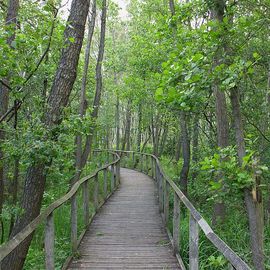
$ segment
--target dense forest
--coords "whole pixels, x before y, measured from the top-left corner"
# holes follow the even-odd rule
[[[151,153],[159,158],[168,176],[176,183],[224,241],[255,270],[270,269],[270,133],[270,0],[132,0],[127,3],[128,15],[124,16],[120,6],[114,0],[0,0],[0,222],[0,243],[4,244],[38,216],[43,209],[62,196],[84,175],[92,171],[103,162],[102,156],[92,155],[93,149],[115,149]],[[35,234],[25,240],[22,246],[4,259],[1,269],[44,269],[42,230],[37,228]],[[61,212],[56,221],[57,245],[56,264],[59,269],[71,251],[68,245],[70,220]],[[213,251],[205,238],[204,247],[200,254],[200,269],[225,269],[226,262],[221,254]],[[188,243],[182,242],[181,258],[187,263]],[[185,236],[188,220],[183,212],[184,225],[181,230]]]

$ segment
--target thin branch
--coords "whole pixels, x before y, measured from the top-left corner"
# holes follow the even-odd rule
[[[49,41],[45,51],[44,52],[38,62],[35,68],[27,77],[20,88],[19,87],[18,92],[21,92],[29,80],[31,79],[38,69],[48,53],[50,49],[52,38],[55,27],[55,22],[57,17],[58,11],[57,9],[57,12],[55,12],[53,21],[52,26],[50,32]],[[9,122],[15,114],[15,106],[13,105],[0,119],[0,123],[2,123],[10,114],[10,116],[8,119]],[[29,92],[25,94],[25,95],[22,99],[18,101],[17,106],[17,111],[19,110],[22,104],[26,98],[28,96]],[[13,90],[12,88],[8,86],[9,90]],[[1,79],[1,83],[3,83],[2,81]]]
[[[270,139],[266,137],[266,136],[263,132],[257,125],[250,121],[250,120],[246,114],[244,112],[243,114],[249,124],[253,126],[260,134],[266,141],[270,143]]]

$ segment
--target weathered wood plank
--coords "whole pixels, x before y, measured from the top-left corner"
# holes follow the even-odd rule
[[[166,226],[167,226],[169,219],[169,201],[170,191],[170,187],[169,183],[165,181],[164,186],[165,184],[164,191],[164,222]]]
[[[103,172],[103,180],[104,184],[103,182],[103,188],[104,198],[106,198],[108,192],[107,179],[107,171],[106,168]]]
[[[180,201],[176,193],[174,191],[174,203],[173,220],[173,242],[175,255],[176,254],[180,252],[180,247],[179,243],[180,237],[180,229],[179,231],[180,225]]]
[[[199,270],[199,227],[197,222],[191,214],[190,217],[189,222],[190,220],[189,229],[189,269],[192,270]]]
[[[99,190],[99,186],[98,175],[97,173],[95,177],[94,192],[94,206],[96,211],[97,211],[99,203],[98,200]]]
[[[45,260],[46,270],[54,270],[54,242],[55,238],[54,229],[54,223],[53,214],[50,214],[47,219],[46,223],[45,232],[45,242]]]
[[[83,184],[83,205],[84,221],[84,222],[86,228],[89,222],[89,217],[90,219],[89,215],[90,211],[89,213],[89,180],[84,183]]]
[[[71,240],[72,252],[75,253],[76,253],[77,249],[77,237],[78,223],[77,210],[78,212],[77,201],[77,197],[76,192],[73,197],[71,199]]]
[[[72,262],[69,269],[161,269],[181,269],[173,252],[173,248],[168,237],[159,212],[159,208],[157,200],[157,188],[153,180],[144,174],[126,169],[121,169],[121,185],[114,194],[100,210],[87,231],[79,247],[80,258]]]

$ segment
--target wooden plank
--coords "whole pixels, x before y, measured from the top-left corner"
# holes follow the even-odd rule
[[[178,254],[180,251],[180,242],[179,244],[180,236],[180,201],[176,193],[174,191],[174,203],[173,220],[173,242],[174,250],[175,254]]]
[[[83,209],[84,221],[85,227],[87,227],[89,223],[89,180],[84,183],[83,184]]]
[[[78,228],[77,211],[77,194],[73,194],[75,195],[71,198],[71,239],[72,253],[76,253],[77,251],[77,234]]]
[[[98,172],[95,177],[94,192],[94,206],[96,211],[97,211],[99,203],[98,201],[99,189],[99,183]]]
[[[114,169],[114,165],[112,165],[111,168],[111,190],[114,190],[115,186],[115,180]]]
[[[106,198],[108,192],[107,179],[107,169],[104,169],[103,172],[103,188],[104,198]]]
[[[192,270],[199,270],[199,227],[197,222],[192,215],[190,215],[189,224],[189,269]]]
[[[166,227],[168,225],[169,217],[169,202],[170,190],[170,186],[168,182],[166,181],[165,180],[164,197],[164,222]]]
[[[100,209],[86,233],[79,247],[80,258],[73,260],[68,269],[154,269],[158,270],[165,269],[181,269],[173,252],[173,248],[164,227],[159,211],[159,207],[156,200],[157,188],[153,180],[144,174],[126,169],[121,169],[121,185],[102,208]]]
[[[47,218],[45,230],[45,260],[46,270],[54,270],[54,244],[55,236],[54,223],[53,214],[50,214]]]

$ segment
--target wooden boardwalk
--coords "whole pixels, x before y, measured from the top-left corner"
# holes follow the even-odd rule
[[[141,173],[131,170],[125,169],[121,169],[121,184],[119,188],[101,209],[94,219],[90,227],[84,237],[79,248],[80,258],[72,261],[68,269],[144,269],[171,270],[180,269],[179,265],[176,258],[173,254],[172,248],[164,227],[159,211],[156,187],[152,179]]]

